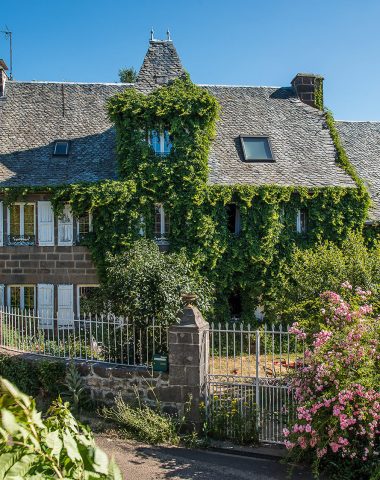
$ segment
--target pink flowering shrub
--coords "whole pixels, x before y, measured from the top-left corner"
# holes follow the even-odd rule
[[[291,380],[291,388],[295,391],[296,411],[294,423],[284,430],[286,445],[292,457],[312,456],[315,472],[334,464],[339,471],[338,476],[328,478],[371,478],[374,469],[378,468],[380,431],[380,322],[372,313],[372,308],[370,304],[371,292],[360,289],[353,290],[349,282],[342,284],[342,295],[329,291],[322,293],[321,298],[324,305],[321,311],[321,329],[317,333],[304,331],[297,323],[293,325],[291,331],[301,339],[305,339],[308,344],[305,366],[296,371]],[[347,477],[342,474],[342,465],[349,465]]]

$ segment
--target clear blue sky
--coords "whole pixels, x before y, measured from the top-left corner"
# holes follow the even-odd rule
[[[140,67],[147,48],[150,28],[154,26],[156,38],[164,38],[168,27],[183,63],[195,82],[202,83],[286,86],[297,72],[313,72],[325,75],[325,102],[337,119],[354,120],[380,120],[380,0],[374,0],[244,0],[32,0],[2,1],[0,17],[0,30],[6,25],[14,32],[14,78],[20,80],[51,80],[111,82],[118,80],[118,68],[125,66]],[[5,37],[0,35],[0,56],[8,62],[8,45]]]

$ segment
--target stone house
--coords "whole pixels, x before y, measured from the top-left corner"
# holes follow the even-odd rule
[[[8,80],[6,64],[0,60],[0,188],[21,191],[23,187],[33,187],[26,196],[8,206],[0,202],[0,302],[7,307],[37,309],[45,312],[47,319],[58,312],[58,318],[65,322],[72,314],[79,315],[81,299],[98,284],[97,272],[88,249],[80,243],[92,230],[91,214],[75,219],[67,207],[60,218],[54,216],[47,187],[84,182],[96,182],[107,179],[117,179],[116,145],[115,131],[107,116],[106,103],[111,96],[126,89],[135,88],[146,93],[182,74],[184,70],[172,41],[151,39],[135,84],[109,83],[88,83]],[[209,159],[209,183],[224,185],[292,185],[312,188],[326,186],[356,188],[354,181],[336,162],[336,151],[322,112],[316,107],[317,95],[316,88],[322,88],[323,79],[318,75],[298,73],[287,87],[268,87],[213,85],[201,85],[216,97],[222,109]],[[342,141],[352,163],[368,186],[373,202],[368,222],[375,223],[380,220],[380,171],[376,163],[380,155],[380,122],[336,122]],[[157,205],[154,230],[157,241],[164,246],[170,225],[162,205]],[[162,131],[150,143],[158,154],[165,154],[171,142]],[[307,228],[307,212],[300,210],[294,220],[294,228],[301,233]],[[239,214],[233,208],[229,216],[231,230],[239,230]]]

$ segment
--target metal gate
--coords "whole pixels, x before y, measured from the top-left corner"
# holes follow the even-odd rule
[[[224,324],[211,324],[209,332],[210,351],[209,366],[206,385],[206,421],[210,435],[222,439],[226,439],[241,443],[252,443],[256,441],[272,443],[284,443],[283,430],[292,418],[293,406],[293,394],[289,387],[289,378],[294,369],[304,365],[304,342],[298,340],[296,336],[280,326],[276,327],[255,329],[241,323],[232,322]]]

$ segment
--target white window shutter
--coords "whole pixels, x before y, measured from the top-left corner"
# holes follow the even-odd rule
[[[38,294],[38,314],[40,318],[40,326],[47,328],[53,328],[54,308],[54,286],[51,284],[38,284],[37,288]]]
[[[58,219],[58,246],[71,246],[73,243],[73,216],[69,205],[66,204],[63,211],[62,215]]]
[[[5,288],[6,287],[2,284],[0,284],[0,306],[4,306],[5,302],[4,294]]]
[[[73,307],[73,285],[58,285],[58,326],[63,326],[72,325],[74,316]]]
[[[38,242],[40,246],[54,246],[54,215],[52,207],[51,202],[47,201],[38,201]]]
[[[4,202],[0,201],[0,246],[3,246],[4,242],[4,238],[3,223],[3,203]]]

